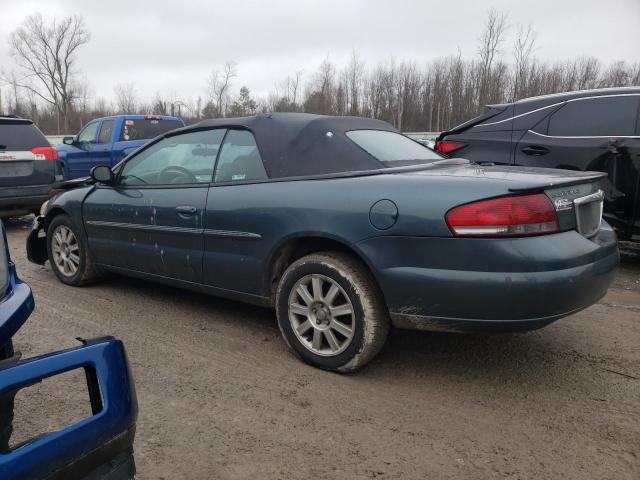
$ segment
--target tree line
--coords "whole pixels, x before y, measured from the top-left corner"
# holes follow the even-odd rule
[[[423,66],[412,60],[389,60],[368,66],[354,50],[346,65],[339,66],[326,57],[314,72],[297,71],[285,77],[263,98],[255,98],[247,86],[236,87],[239,65],[231,60],[213,70],[204,83],[203,94],[196,99],[156,96],[149,101],[142,101],[134,82],[115,85],[113,91],[114,102],[107,102],[103,97],[93,98],[77,64],[77,51],[91,40],[81,17],[73,16],[47,22],[38,14],[31,16],[9,36],[10,50],[16,69],[0,71],[0,85],[6,85],[0,106],[0,112],[32,118],[46,134],[75,132],[90,119],[116,113],[169,114],[180,115],[188,124],[206,118],[250,115],[262,112],[285,111],[364,116],[386,120],[402,131],[441,131],[461,123],[481,113],[485,106],[548,93],[595,88],[640,85],[640,62],[632,63],[620,60],[606,62],[592,57],[582,57],[565,61],[547,62],[536,58],[536,33],[531,26],[517,26],[513,45],[507,45],[508,16],[503,12],[490,10],[487,15],[474,58],[465,58],[459,53],[436,59]]]

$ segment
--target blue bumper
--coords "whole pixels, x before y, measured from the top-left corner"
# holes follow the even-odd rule
[[[133,468],[132,446],[137,415],[137,402],[131,374],[122,342],[111,338],[90,340],[82,346],[29,359],[0,369],[0,396],[8,395],[35,382],[79,368],[85,369],[93,415],[67,428],[37,439],[5,454],[0,454],[0,479],[80,478],[93,473],[98,478],[130,478]],[[119,461],[121,465],[113,465]]]
[[[493,239],[466,238],[378,237],[364,241],[358,245],[370,261],[386,300],[394,324],[400,328],[455,331],[514,331],[538,328],[594,304],[605,295],[619,261],[616,236],[610,226],[603,222],[601,230],[594,238],[588,239],[574,231],[536,237]]]
[[[8,342],[24,323],[33,311],[35,306],[32,292],[29,286],[18,279],[15,270],[15,266],[9,262],[9,285],[6,296],[0,300],[0,347]]]

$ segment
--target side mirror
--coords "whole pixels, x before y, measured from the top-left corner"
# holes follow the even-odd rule
[[[75,142],[75,137],[71,136],[66,136],[68,137],[63,137],[63,144],[68,145],[73,145]]]
[[[114,181],[115,177],[113,171],[108,167],[103,165],[101,166],[96,166],[91,169],[90,174],[91,178],[97,182],[102,184],[111,185]]]

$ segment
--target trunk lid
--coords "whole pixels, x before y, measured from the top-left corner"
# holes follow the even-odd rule
[[[484,192],[478,200],[495,197],[535,193],[545,193],[552,201],[556,210],[561,231],[576,229],[587,238],[594,236],[599,230],[602,217],[603,196],[603,187],[607,174],[602,172],[577,171],[528,167],[495,166],[471,164],[461,159],[452,159],[433,168],[407,173],[411,175],[423,175],[473,179],[473,181],[491,184],[491,188],[477,189]]]
[[[602,172],[565,170],[530,167],[517,167],[497,165],[486,165],[472,164],[462,159],[451,159],[451,161],[445,162],[431,168],[410,172],[411,175],[420,175],[475,178],[479,181],[485,180],[503,183],[506,189],[505,193],[520,193],[541,191],[552,188],[564,186],[578,185],[584,183],[600,182],[608,175]]]

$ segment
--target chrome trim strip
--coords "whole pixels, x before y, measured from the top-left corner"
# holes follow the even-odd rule
[[[506,119],[495,122],[485,123],[478,124],[473,126],[473,128],[484,126],[494,125],[509,121],[511,121],[521,117],[541,111],[550,108],[551,108],[562,104],[566,102],[560,102],[553,104],[549,105],[517,115]]]
[[[259,234],[251,232],[234,231],[207,229],[205,229],[204,232],[205,236],[217,238],[233,238],[238,239],[257,240],[263,237]]]
[[[126,230],[184,234],[197,235],[203,234],[210,237],[254,240],[258,240],[262,238],[260,234],[249,232],[221,230],[180,227],[176,226],[147,225],[130,223],[102,221],[95,220],[85,222],[89,225],[100,228],[112,228]]]
[[[100,228],[111,228],[127,230],[142,231],[185,234],[196,235],[200,235],[203,233],[203,229],[199,228],[192,228],[172,226],[150,225],[116,222],[100,221],[97,220],[93,221],[87,221],[86,224]]]
[[[495,122],[477,124],[472,127],[473,128],[484,126],[494,125],[513,120],[531,114],[538,112],[542,110],[560,105],[566,103],[597,98],[606,98],[628,96],[640,96],[640,93],[628,93],[624,94],[618,94],[600,95],[583,97],[573,98],[552,104],[533,110],[502,120]],[[590,138],[588,137],[556,137],[559,138]],[[610,135],[603,138],[611,137]],[[593,138],[601,138],[599,137],[590,137]],[[640,138],[638,137],[629,137],[632,138]],[[556,95],[562,95],[560,93]]]
[[[634,139],[636,138],[640,138],[640,136],[636,135],[614,135],[592,136],[555,136],[543,134],[530,130],[527,132],[540,136],[548,138],[564,138],[569,139],[592,138],[604,138],[608,139],[613,138],[630,138]]]

